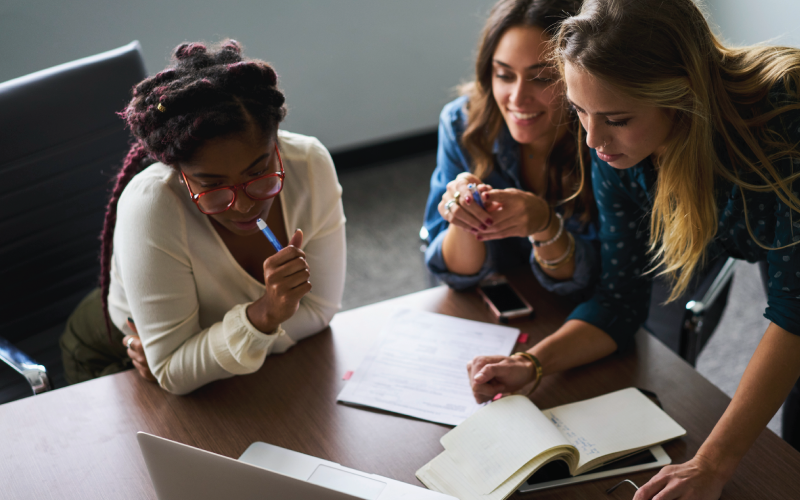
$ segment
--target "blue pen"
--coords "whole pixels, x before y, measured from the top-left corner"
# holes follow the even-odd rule
[[[277,252],[281,251],[283,247],[282,246],[264,221],[260,217],[257,220],[257,226],[267,238]]]
[[[470,183],[467,187],[471,192],[473,194],[473,198],[478,205],[479,206],[483,209],[485,210],[485,207],[482,201],[481,196],[481,195],[478,190],[476,185],[472,183]]]

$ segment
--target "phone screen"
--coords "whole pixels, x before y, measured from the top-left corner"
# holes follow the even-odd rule
[[[516,310],[524,309],[527,307],[520,299],[511,286],[506,283],[480,286],[483,292],[495,306],[500,313]]]

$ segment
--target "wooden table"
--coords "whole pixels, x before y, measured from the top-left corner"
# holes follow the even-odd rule
[[[173,396],[129,371],[0,406],[0,499],[89,499],[156,498],[135,437],[136,431],[144,431],[230,457],[238,457],[253,441],[262,441],[417,485],[414,472],[443,450],[438,440],[450,427],[383,412],[336,404],[335,397],[345,384],[343,373],[356,369],[378,331],[394,310],[405,308],[433,311],[475,320],[492,321],[477,296],[440,287],[338,314],[329,329],[298,344],[285,354],[268,358],[259,372],[210,384],[187,396]],[[687,430],[687,436],[664,446],[675,463],[691,458],[729,403],[729,398],[654,338],[641,334],[635,351],[546,378],[531,399],[541,408],[573,402],[634,385],[657,392],[667,412]],[[769,430],[765,430],[742,462],[733,481],[725,487],[722,499],[797,499],[800,494],[800,455]],[[545,293],[529,275],[513,280],[537,310],[535,319],[513,323],[530,335],[529,346],[556,329],[572,307]],[[613,478],[514,497],[544,499],[632,498],[632,491],[622,487],[610,496],[603,492],[620,479]],[[654,471],[630,475],[638,485],[647,481]]]

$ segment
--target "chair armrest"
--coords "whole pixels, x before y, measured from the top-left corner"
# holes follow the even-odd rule
[[[694,316],[702,316],[710,306],[714,304],[720,294],[725,288],[732,278],[734,274],[736,259],[729,257],[718,266],[719,270],[713,269],[708,275],[714,277],[713,281],[706,287],[701,285],[698,289],[693,299],[687,302],[686,307],[687,312]]]
[[[680,337],[679,355],[694,367],[701,351],[712,335],[720,319],[726,303],[735,268],[735,259],[729,257],[725,260],[721,259],[714,263],[711,268],[693,294],[692,299],[686,302]]]
[[[0,361],[4,362],[27,379],[34,395],[50,390],[52,387],[45,367],[37,363],[25,353],[0,336]]]

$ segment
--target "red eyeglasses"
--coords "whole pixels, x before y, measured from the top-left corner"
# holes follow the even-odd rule
[[[281,172],[270,173],[241,184],[217,188],[197,194],[193,193],[185,174],[181,172],[191,198],[201,212],[207,215],[214,215],[225,211],[235,204],[238,189],[243,190],[246,196],[254,200],[266,200],[277,196],[282,189],[285,174],[281,156],[276,143],[275,148]]]

